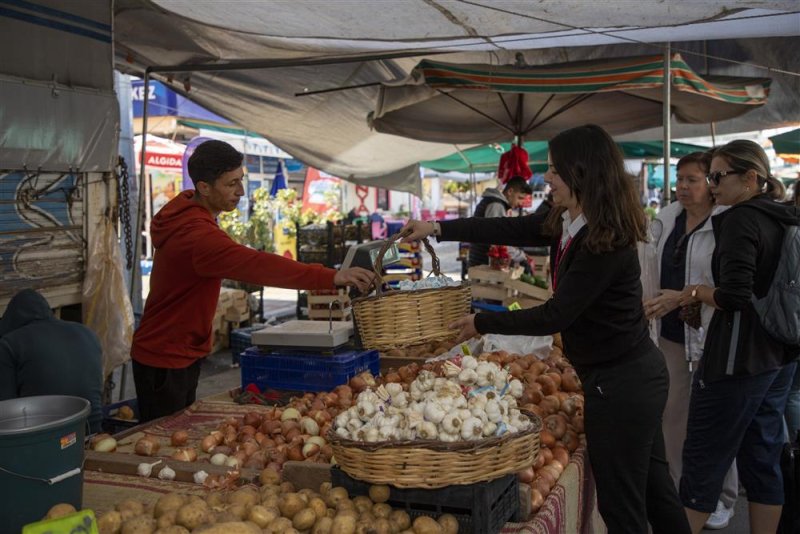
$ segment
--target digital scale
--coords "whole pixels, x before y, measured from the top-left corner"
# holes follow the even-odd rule
[[[273,326],[251,332],[251,343],[266,351],[279,351],[284,352],[288,349],[298,353],[331,353],[349,343],[355,332],[353,321],[332,321],[292,320]],[[379,252],[386,242],[381,240],[350,246],[341,267],[342,269],[358,266],[372,271]],[[391,265],[400,259],[397,245],[393,242],[384,255],[382,265]],[[351,297],[359,295],[357,288],[351,288]],[[328,305],[332,308],[338,301],[333,301]]]

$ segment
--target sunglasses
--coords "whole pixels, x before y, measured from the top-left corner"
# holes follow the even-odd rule
[[[728,171],[718,171],[708,174],[706,178],[708,183],[718,186],[722,178],[728,175],[732,175],[743,174],[739,171],[730,170]]]

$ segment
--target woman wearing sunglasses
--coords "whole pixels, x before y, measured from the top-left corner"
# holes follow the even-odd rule
[[[784,186],[771,175],[767,156],[759,145],[751,141],[737,140],[714,150],[708,180],[717,203],[732,208],[712,218],[716,245],[712,258],[713,284],[689,284],[682,292],[680,305],[704,304],[715,308],[705,340],[703,355],[693,381],[684,451],[680,493],[694,533],[698,533],[716,506],[726,472],[734,458],[737,463],[739,478],[747,492],[751,532],[773,534],[778,526],[784,495],[779,459],[784,438],[783,413],[798,353],[769,336],[763,328],[751,302],[752,295],[761,297],[767,292],[780,257],[785,224],[798,225],[797,209],[776,201],[783,198]]]
[[[658,295],[643,304],[648,319],[659,319],[659,347],[664,355],[669,373],[669,391],[663,417],[663,432],[670,473],[677,488],[681,478],[683,445],[686,433],[692,377],[702,353],[704,340],[714,308],[701,304],[684,308],[679,307],[680,293],[686,285],[712,285],[711,258],[715,243],[710,216],[724,211],[728,207],[715,207],[707,180],[711,159],[710,153],[694,152],[681,158],[677,165],[676,201],[662,209],[650,227],[657,250],[657,263],[661,290]],[[706,528],[715,529],[725,528],[729,523],[738,494],[738,482],[735,464],[732,464],[715,511],[706,523]]]
[[[647,533],[649,523],[654,534],[682,534],[690,531],[665,459],[661,420],[668,389],[668,375],[663,356],[650,338],[642,306],[642,289],[636,243],[646,238],[646,221],[631,177],[625,171],[621,152],[607,132],[595,125],[586,125],[561,132],[549,142],[548,170],[544,179],[550,184],[554,206],[549,215],[552,225],[548,236],[539,215],[509,218],[469,219],[436,222],[410,221],[406,227],[408,241],[434,234],[447,241],[489,242],[521,246],[538,245],[543,239],[551,243],[553,297],[540,306],[525,310],[469,315],[451,325],[463,340],[478,334],[543,335],[562,332],[566,353],[582,379],[585,396],[585,428],[589,458],[596,482],[598,507],[610,533]]]

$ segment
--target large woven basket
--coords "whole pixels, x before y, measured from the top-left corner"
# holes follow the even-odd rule
[[[377,283],[376,295],[354,299],[353,304],[356,325],[364,347],[384,351],[430,341],[438,341],[451,338],[454,332],[448,328],[449,324],[469,313],[471,304],[471,292],[468,282],[452,287],[406,291],[393,290],[383,291],[382,265],[383,257],[393,242],[401,238],[402,234],[398,233],[388,239],[377,255],[374,267]],[[423,244],[432,258],[432,274],[437,276],[441,275],[439,260],[427,239],[422,239]]]
[[[539,451],[542,422],[535,414],[524,412],[533,422],[530,428],[517,433],[475,441],[453,442],[449,443],[433,440],[402,441],[375,443],[368,443],[344,439],[331,430],[328,436],[336,461],[343,471],[355,479],[375,484],[387,484],[402,488],[439,488],[452,485],[465,485],[489,480],[520,471],[532,465]]]

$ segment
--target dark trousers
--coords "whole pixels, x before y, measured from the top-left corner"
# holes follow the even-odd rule
[[[619,364],[581,371],[585,396],[585,428],[588,454],[597,489],[598,508],[607,526],[609,534],[648,534],[648,521],[654,534],[679,534],[691,532],[687,518],[668,468],[662,432],[662,416],[667,396],[669,379],[663,356],[654,345],[645,354]]]
[[[132,365],[140,418],[140,422],[145,422],[174,413],[192,404],[196,398],[196,392],[200,371],[200,359],[188,367],[177,369],[152,367],[133,360]]]

